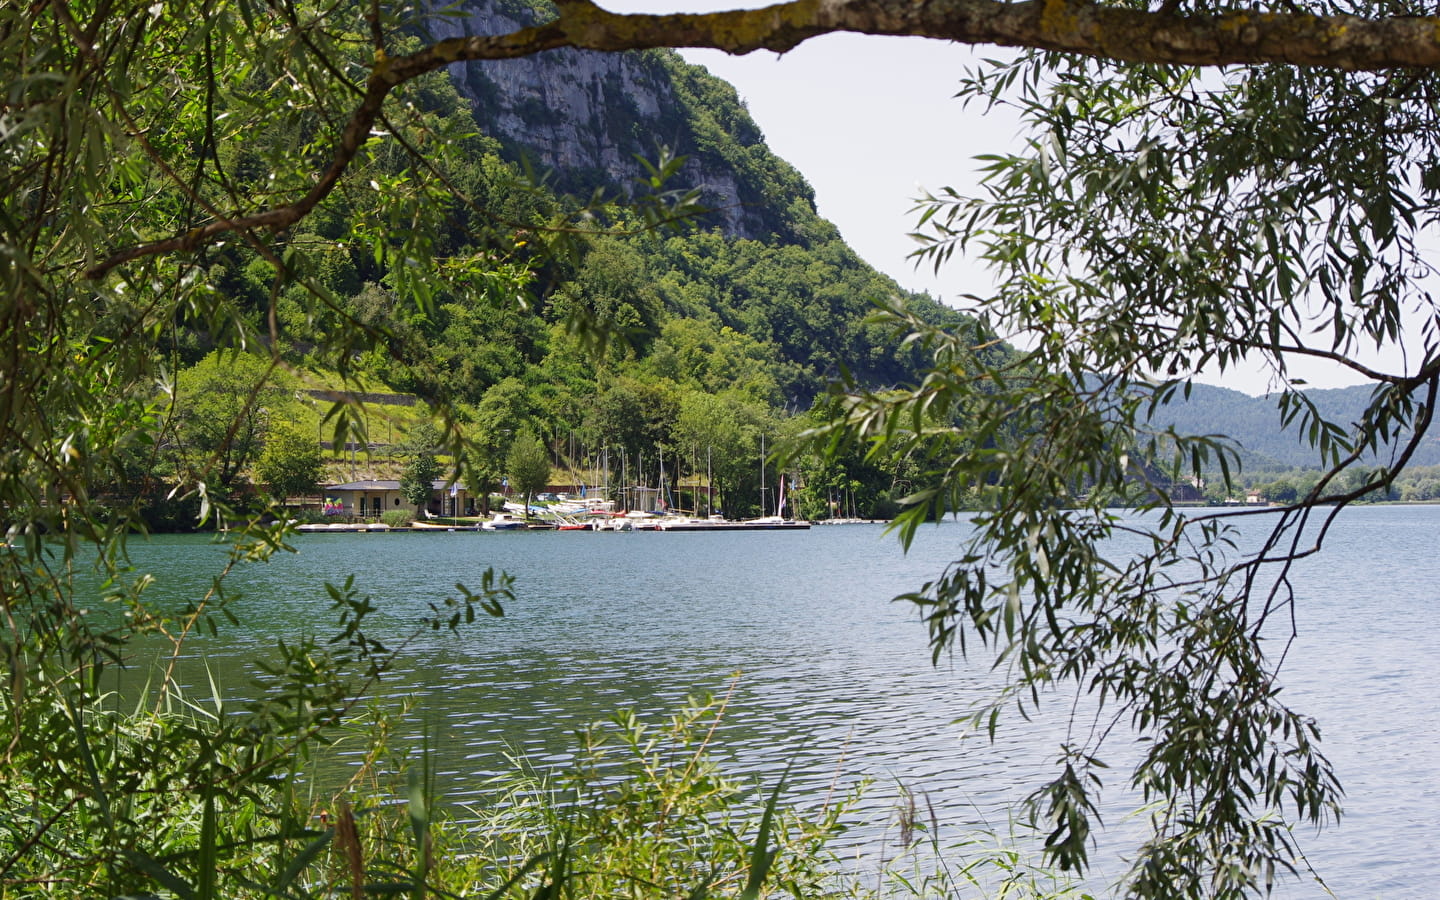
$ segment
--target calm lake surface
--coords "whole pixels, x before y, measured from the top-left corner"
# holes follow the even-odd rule
[[[1008,806],[1041,782],[1063,733],[1068,698],[1056,697],[1054,721],[1011,719],[994,742],[957,722],[998,683],[985,659],[931,662],[924,631],[912,607],[887,601],[939,574],[968,528],[961,522],[923,529],[908,556],[880,526],[818,527],[806,532],[705,534],[477,533],[297,536],[298,553],[238,572],[230,588],[243,590],[242,625],[192,648],[243,690],[242,665],[282,639],[327,628],[325,581],[340,583],[349,572],[381,608],[381,636],[406,635],[432,602],[453,594],[457,580],[476,590],[489,566],[516,576],[517,598],[503,619],[481,621],[457,634],[427,634],[411,646],[388,690],[413,702],[412,731],[431,730],[446,798],[463,807],[484,805],[483,780],[505,769],[512,749],[540,767],[564,763],[578,729],[626,707],[659,724],[696,692],[734,693],[715,750],[730,772],[770,787],[792,759],[795,801],[824,797],[832,787],[872,779],[856,841],[883,844],[900,784],[927,796],[941,818],[941,841],[959,840],[973,827],[1009,830]],[[1313,866],[1339,898],[1420,897],[1432,893],[1434,859],[1440,850],[1440,507],[1362,507],[1345,512],[1323,555],[1302,565],[1296,580],[1299,637],[1281,676],[1291,703],[1322,722],[1325,747],[1347,788],[1346,817],[1337,829],[1297,835]],[[199,538],[157,538],[133,546],[136,566],[157,576],[156,597],[203,595],[225,551]],[[1097,887],[1122,873],[1114,839],[1097,853]],[[1285,886],[1279,897],[1327,897],[1312,879]],[[1106,823],[1124,832],[1127,821],[1113,815]]]

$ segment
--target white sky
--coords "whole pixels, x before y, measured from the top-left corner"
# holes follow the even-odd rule
[[[906,235],[915,227],[914,198],[949,185],[969,194],[977,182],[975,156],[1015,148],[1018,127],[1014,118],[965,107],[954,97],[961,74],[973,61],[1000,51],[929,39],[835,34],[812,39],[782,56],[763,50],[739,58],[712,50],[681,50],[682,56],[735,86],[773,151],[800,171],[815,189],[819,214],[832,222],[861,257],[911,291],[924,291],[949,304],[964,308],[963,294],[985,292],[991,282],[984,268],[954,256],[937,275],[928,264],[918,268],[908,256],[918,245]],[[697,11],[764,4],[718,0],[604,0],[605,7],[622,12]],[[1265,376],[1231,372],[1221,379],[1199,379],[1254,394],[1268,390]],[[1301,373],[1313,387],[1337,387],[1357,382],[1348,372],[1308,368]]]
[[[736,86],[774,152],[797,168],[815,188],[820,214],[836,224],[847,241],[862,257],[907,288],[948,300],[988,287],[988,275],[972,266],[952,265],[936,274],[928,263],[918,268],[908,255],[918,246],[907,234],[915,229],[914,200],[924,192],[951,186],[967,190],[975,183],[973,156],[1012,145],[1016,122],[964,109],[954,97],[962,70],[974,59],[967,46],[926,39],[831,35],[806,42],[782,57],[766,51],[735,58],[717,51],[686,50],[682,55]]]

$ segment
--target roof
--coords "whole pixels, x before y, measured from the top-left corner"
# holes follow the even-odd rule
[[[398,480],[365,480],[353,482],[326,486],[325,490],[360,491],[374,491],[399,490],[399,484]]]
[[[349,483],[327,485],[323,490],[330,491],[398,491],[401,483],[397,480],[363,480]],[[449,482],[445,479],[437,479],[432,482],[432,490],[440,491],[449,489]]]

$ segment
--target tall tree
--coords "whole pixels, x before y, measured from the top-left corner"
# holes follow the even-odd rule
[[[698,392],[684,393],[675,433],[675,442],[682,456],[694,455],[701,470],[709,472],[724,511],[733,516],[742,513],[742,503],[755,502],[754,509],[759,510],[759,492],[753,489],[758,481],[760,464],[760,433],[774,429],[767,409],[737,392],[711,394]]]
[[[442,470],[436,456],[437,445],[442,441],[439,431],[427,422],[413,430],[402,444],[402,449],[408,456],[402,468],[399,489],[406,501],[416,507],[417,514],[422,516],[433,495],[435,481],[441,477]]]
[[[416,508],[417,515],[423,516],[427,505],[431,500],[434,489],[434,483],[440,476],[440,467],[435,457],[428,453],[418,453],[408,459],[403,466],[399,486],[400,491],[405,500]]]
[[[544,489],[549,482],[551,473],[550,455],[543,442],[532,432],[527,431],[519,436],[511,446],[506,459],[506,469],[512,487],[524,496],[525,513],[528,518],[532,497]]]
[[[270,495],[282,504],[287,498],[314,494],[324,474],[324,463],[320,447],[314,436],[287,425],[271,426],[256,466],[256,474],[259,481],[265,485]]]
[[[474,495],[481,498],[481,514],[489,515],[490,494],[499,487],[506,474],[507,459],[517,435],[529,426],[532,413],[531,398],[525,387],[518,379],[508,378],[489,388],[477,406],[468,416],[468,445],[464,457],[464,475],[466,488]]]
[[[272,416],[279,419],[293,403],[288,393],[276,386],[277,374],[273,367],[251,355],[214,352],[177,377],[173,431],[174,448],[179,459],[179,479],[209,481],[229,490],[260,456]]]

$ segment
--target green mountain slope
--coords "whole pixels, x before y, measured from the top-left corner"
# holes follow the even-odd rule
[[[1296,428],[1282,429],[1280,415],[1273,397],[1252,397],[1236,391],[1207,385],[1195,385],[1188,400],[1177,400],[1159,410],[1152,419],[1153,424],[1173,427],[1183,434],[1227,434],[1247,453],[1246,470],[1280,467],[1315,467],[1315,452],[1304,444]],[[1370,388],[1362,385],[1348,388],[1306,391],[1306,395],[1326,419],[1344,423],[1356,421],[1368,404]],[[1440,465],[1440,439],[1431,437],[1424,442],[1413,460],[1414,466]]]
[[[597,190],[626,198],[649,172],[640,159],[657,160],[664,151],[684,156],[684,165],[665,187],[696,190],[706,211],[680,232],[598,237],[580,243],[570,263],[547,264],[536,283],[536,307],[553,323],[577,311],[614,324],[628,336],[631,363],[646,359],[669,321],[686,318],[754,341],[784,405],[803,409],[844,369],[868,386],[884,386],[912,378],[919,357],[895,349],[893,337],[863,324],[876,302],[904,292],[862,262],[815,211],[813,191],[798,172],[772,153],[732,87],[668,51],[610,55],[566,50],[520,60],[495,61],[454,68],[452,78],[480,131],[497,144],[500,156],[517,170],[539,172],[550,203],[564,207],[562,196],[589,197]],[[493,384],[505,377],[532,378],[552,348],[543,334],[509,330],[503,352],[486,363],[451,359],[468,373],[459,393],[478,399],[476,379]],[[513,0],[474,0],[431,25],[438,35],[503,32],[548,14],[544,4]],[[441,328],[427,332],[424,340],[441,348],[482,336],[485,328]],[[924,296],[908,298],[933,319],[961,318]]]
[[[326,387],[357,376],[368,387],[444,401],[475,450],[466,463],[478,494],[501,483],[510,446],[527,433],[544,440],[561,470],[609,468],[611,483],[653,484],[666,479],[709,479],[733,513],[759,512],[769,487],[759,485],[759,450],[806,426],[805,416],[834,380],[847,374],[869,389],[917,381],[922,351],[867,320],[877,305],[904,292],[857,257],[815,210],[813,192],[799,172],[772,154],[732,87],[667,51],[630,54],[556,53],[435,73],[397,93],[391,114],[394,136],[378,134],[321,207],[276,242],[292,258],[281,278],[255,248],[237,241],[207,252],[209,281],[294,368]],[[869,460],[856,457],[801,473],[810,493],[795,496],[815,516],[840,508],[868,516],[893,506],[889,493],[906,480],[899,460]],[[239,179],[263,179],[268,158],[302,147],[316,123],[299,115],[295,121],[264,119],[266,127],[221,163]],[[431,17],[440,34],[509,29],[531,6],[510,0]],[[172,342],[178,368],[224,368],[209,352],[220,340],[193,328]],[[179,479],[215,448],[197,444],[191,456],[154,467],[157,484]],[[925,296],[908,296],[912,308],[931,320],[963,325],[965,318]],[[313,433],[313,417],[268,405],[268,424]],[[381,420],[360,437],[386,452],[403,438]],[[353,319],[381,340],[356,340]],[[197,391],[178,400],[181,409],[199,404]],[[672,153],[684,158],[676,170],[663,163]]]

